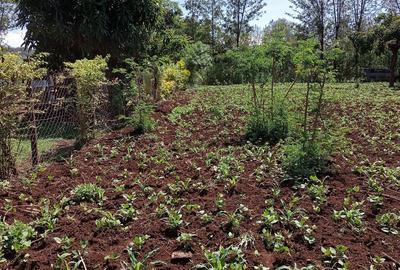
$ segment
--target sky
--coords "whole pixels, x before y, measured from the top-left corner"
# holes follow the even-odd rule
[[[289,0],[266,0],[268,6],[264,10],[264,14],[257,20],[252,23],[262,28],[268,24],[271,20],[275,20],[281,18],[291,19],[286,13],[291,12]],[[5,43],[12,47],[18,47],[22,44],[24,35],[24,30],[18,29],[9,32],[5,37]],[[179,0],[180,4],[185,0]]]

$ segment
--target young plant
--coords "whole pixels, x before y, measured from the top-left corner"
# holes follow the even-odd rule
[[[95,221],[96,227],[101,230],[113,228],[121,225],[121,221],[114,216],[111,212],[103,212],[103,217],[100,218]]]
[[[176,230],[183,225],[183,221],[181,212],[180,210],[172,209],[166,209],[167,217],[167,223],[170,229],[175,230]]]
[[[340,245],[335,246],[337,247],[328,247],[330,248],[321,247],[321,251],[323,255],[323,262],[326,266],[332,268],[330,269],[346,270],[350,268],[350,265],[346,254],[345,254],[348,249],[346,246]]]
[[[77,185],[71,193],[73,197],[72,200],[76,202],[100,202],[104,200],[104,197],[105,191],[103,188],[99,187],[95,184],[91,183]]]
[[[389,234],[397,235],[399,234],[400,226],[400,214],[390,212],[378,216],[376,217],[376,221],[379,225],[382,231],[386,233],[391,233]]]
[[[349,197],[348,197],[344,199],[344,209],[339,211],[335,210],[334,211],[333,216],[334,220],[338,220],[342,219],[346,221],[346,222],[350,227],[353,230],[358,233],[361,233],[363,230],[363,219],[364,213],[361,208],[363,204],[363,202],[357,202],[351,203],[351,201]]]
[[[65,237],[54,237],[54,241],[60,246],[61,250],[66,251],[71,248],[72,245],[75,239],[67,236],[63,236]]]
[[[122,222],[124,223],[132,220],[137,219],[138,214],[139,214],[138,210],[134,208],[131,204],[127,203],[125,204],[121,204],[120,208],[117,213],[117,215]]]
[[[224,207],[225,203],[223,195],[224,194],[218,193],[216,198],[215,200],[215,204],[216,208],[220,211]]]
[[[246,268],[246,262],[242,250],[238,247],[234,246],[230,246],[226,248],[220,246],[218,250],[213,252],[207,250],[204,252],[207,262],[204,264],[197,265],[197,268],[202,269],[213,270],[217,270],[234,269],[241,270]]]
[[[318,213],[322,210],[320,208],[322,204],[326,203],[327,199],[328,188],[325,184],[324,180],[320,180],[317,176],[312,176],[308,179],[310,179],[310,181],[307,186],[307,191],[312,200],[316,202],[316,205],[313,206],[314,210]]]
[[[148,104],[143,101],[139,101],[135,107],[134,110],[131,115],[127,117],[125,116],[121,116],[120,119],[121,120],[128,126],[134,129],[135,134],[143,134],[148,132],[154,129],[155,125],[155,121],[152,119],[151,115],[154,109],[153,106],[152,106]]]
[[[135,246],[138,250],[142,249],[142,248],[146,242],[150,237],[149,235],[138,235],[134,237],[133,242],[134,248]]]
[[[261,223],[263,227],[268,229],[272,229],[274,225],[278,223],[280,220],[280,218],[278,212],[272,207],[268,207],[270,208],[265,209],[262,215],[262,218]]]
[[[16,221],[12,224],[8,224],[0,220],[0,262],[2,259],[1,255],[11,254],[15,254],[20,252],[25,249],[30,247],[33,239],[37,234],[33,227],[20,221]]]
[[[282,233],[278,232],[276,233],[272,233],[271,230],[264,228],[262,231],[262,238],[265,246],[268,250],[272,250],[276,252],[285,252],[289,253],[289,251],[290,251],[288,246],[286,246],[286,240]]]
[[[153,250],[144,255],[141,260],[138,258],[140,254],[132,248],[131,247],[127,249],[129,260],[129,262],[123,262],[122,267],[123,270],[142,270],[147,268],[146,261],[150,258],[159,250],[157,249]]]

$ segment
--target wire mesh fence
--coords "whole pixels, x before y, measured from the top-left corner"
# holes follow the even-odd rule
[[[24,109],[18,114],[18,125],[11,142],[13,156],[16,162],[17,171],[23,171],[41,162],[58,156],[58,153],[67,148],[72,149],[78,134],[78,124],[74,80],[61,74],[55,74],[41,80],[33,80],[27,88],[26,98],[21,101],[25,103]],[[92,121],[93,123],[92,127],[96,129],[107,129],[111,114],[108,102],[108,85],[105,85],[96,91],[95,108]]]

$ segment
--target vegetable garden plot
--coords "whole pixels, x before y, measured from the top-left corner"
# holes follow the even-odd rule
[[[0,191],[0,212],[5,221],[0,226],[0,237],[4,240],[0,252],[2,260],[1,268],[10,269],[20,267],[38,269],[76,267],[80,269],[191,269],[195,267],[202,269],[279,269],[294,269],[304,267],[308,269],[396,269],[399,258],[399,237],[400,151],[399,120],[400,100],[397,92],[393,92],[378,84],[365,84],[358,90],[349,84],[333,84],[327,86],[326,114],[330,116],[328,124],[335,123],[340,141],[329,160],[329,171],[290,185],[281,163],[285,141],[274,145],[249,143],[245,138],[249,93],[243,90],[244,86],[208,87],[185,93],[178,92],[171,100],[159,104],[153,116],[157,124],[153,131],[140,136],[129,136],[129,129],[113,132],[91,142],[65,162],[53,163],[34,172],[26,179],[3,182]],[[290,112],[300,108],[304,85],[297,85],[290,106]],[[284,91],[288,85],[277,85],[277,91]]]

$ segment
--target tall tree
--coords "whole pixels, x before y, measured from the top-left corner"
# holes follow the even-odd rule
[[[251,29],[250,22],[258,17],[263,13],[263,9],[266,5],[265,0],[226,0],[226,8],[225,25],[228,31],[234,35],[235,39],[235,43],[236,47],[239,47],[241,37],[243,33],[248,33]]]
[[[372,21],[371,17],[373,17],[375,13],[376,9],[376,0],[347,0],[348,2],[350,13],[350,28],[352,32],[349,36],[354,48],[354,66],[358,72],[360,61],[360,55],[364,48],[368,48],[371,44],[368,44],[369,36],[364,33],[366,30],[368,21]],[[359,76],[359,74],[356,75]]]
[[[321,51],[324,51],[326,42],[326,38],[328,33],[328,22],[329,0],[289,0],[293,4],[292,8],[295,13],[293,17],[301,22],[301,26],[306,35],[312,36],[316,36],[318,39]]]
[[[91,0],[55,0],[51,1],[43,0],[17,0],[17,6],[18,26],[25,27],[27,31],[24,40],[25,46],[35,48],[39,51],[46,51],[52,54],[59,65],[64,61],[70,61],[86,57],[92,57],[97,54],[104,55],[110,53],[113,59],[123,58],[127,55],[136,56],[144,50],[150,34],[157,24],[163,9],[164,0],[129,1],[109,0],[105,1]]]
[[[217,29],[220,25],[223,13],[222,8],[222,4],[223,4],[222,0],[203,0],[202,12],[205,18],[210,22],[211,34],[211,48],[214,49],[216,44],[216,37]]]
[[[13,25],[14,15],[14,11],[15,5],[14,0],[0,0],[0,40],[1,42],[2,38]]]
[[[388,10],[397,14],[400,14],[400,0],[384,0],[384,8],[388,9]]]
[[[386,48],[390,50],[392,55],[391,56],[390,71],[391,69],[390,87],[394,87],[395,82],[398,75],[398,57],[400,49],[400,16],[396,15],[392,13],[380,15],[377,19],[377,24],[374,30],[378,47],[382,51]]]
[[[211,48],[214,49],[216,45],[217,41],[217,35],[221,27],[221,21],[223,17],[223,0],[186,0],[184,6],[188,11],[188,15],[187,19],[189,22],[190,31],[192,32],[190,35],[194,41],[198,41],[196,37],[201,37],[201,42],[211,45]],[[199,33],[199,31],[203,31],[207,32],[206,35]]]
[[[331,3],[330,3],[332,11],[334,30],[334,40],[338,40],[341,34],[341,30],[343,26],[345,17],[346,17],[346,5],[347,1],[345,0],[331,0]]]

